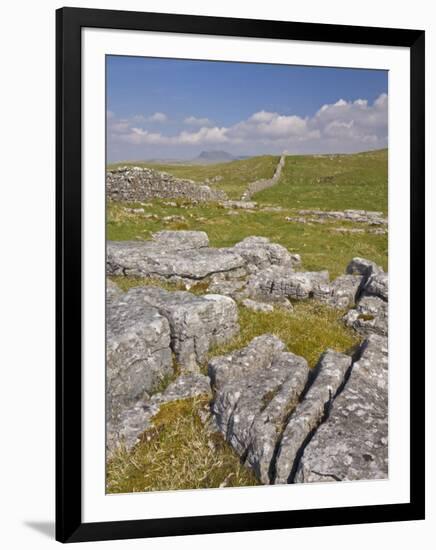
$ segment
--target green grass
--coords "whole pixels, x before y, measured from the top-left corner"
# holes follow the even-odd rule
[[[360,337],[351,329],[346,327],[341,319],[344,311],[334,309],[309,300],[307,301],[294,303],[294,311],[277,308],[271,313],[254,312],[241,306],[239,310],[240,333],[233,341],[211,351],[211,356],[222,355],[245,346],[255,337],[267,333],[272,333],[282,340],[286,345],[288,350],[305,358],[311,367],[315,366],[321,354],[328,348],[343,352],[347,352],[353,349],[360,341]]]
[[[388,244],[387,235],[378,235],[367,233],[342,234],[330,230],[345,224],[334,220],[323,225],[317,224],[312,225],[286,222],[285,217],[293,214],[292,210],[279,212],[267,212],[257,211],[252,213],[239,210],[237,215],[228,215],[229,211],[215,204],[191,206],[184,208],[165,206],[164,201],[151,201],[151,207],[144,207],[146,213],[157,214],[159,218],[170,215],[182,215],[186,218],[184,222],[167,223],[160,220],[145,219],[143,215],[125,212],[123,205],[108,203],[107,236],[109,240],[140,240],[149,239],[152,233],[164,229],[184,229],[204,231],[208,234],[211,246],[220,247],[231,246],[249,235],[267,236],[273,242],[281,244],[292,252],[300,253],[303,261],[303,268],[307,270],[317,270],[328,269],[332,278],[344,272],[346,266],[354,256],[366,257],[387,268],[387,254]],[[346,223],[346,227],[357,227],[357,224]],[[137,203],[126,206],[141,206]]]
[[[325,210],[335,210],[356,209],[388,211],[388,151],[385,149],[376,151],[350,155],[300,156],[288,156],[280,180],[277,185],[260,192],[253,196],[253,200],[277,204],[291,208],[317,208]]]
[[[208,164],[204,165],[198,164],[164,164],[141,162],[122,162],[108,165],[108,169],[129,165],[152,168],[156,170],[170,173],[176,177],[190,179],[202,183],[206,180],[219,176],[223,178],[217,183],[208,183],[211,187],[223,190],[231,198],[240,198],[249,183],[258,179],[270,178],[274,173],[279,157],[277,156],[259,156],[248,159],[216,164]]]
[[[144,433],[141,441],[130,453],[121,448],[107,464],[106,479],[106,489],[108,493],[126,493],[152,491],[185,489],[216,488],[222,484],[226,486],[251,486],[259,484],[252,471],[241,464],[240,459],[219,434],[212,432],[210,428],[201,421],[199,414],[202,408],[205,414],[208,410],[208,398],[198,398],[172,402],[164,405],[154,419],[153,428]]]

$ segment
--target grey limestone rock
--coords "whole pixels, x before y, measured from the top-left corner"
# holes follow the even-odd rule
[[[262,270],[250,276],[248,284],[249,297],[275,301],[274,300],[286,298],[295,299],[306,299],[310,297],[314,297],[325,296],[329,291],[329,276],[327,271],[315,272],[294,272],[287,267],[273,266],[272,267]]]
[[[202,280],[215,273],[225,273],[234,272],[238,274],[244,273],[245,262],[241,256],[230,251],[198,246],[197,240],[191,248],[188,240],[184,246],[179,248],[179,244],[175,245],[170,239],[155,241],[134,242],[130,241],[107,241],[107,273],[114,275],[136,276],[140,277],[157,278],[168,280]]]
[[[378,334],[383,336],[388,334],[388,303],[379,297],[373,296],[363,296],[360,300],[355,309],[348,310],[343,319],[346,325],[352,327],[358,332],[365,335],[372,333]]]
[[[170,346],[170,327],[167,319],[160,314],[156,308],[148,306],[143,302],[132,301],[127,293],[107,302],[107,314],[106,318],[107,328],[106,348],[107,352],[106,368],[107,386],[107,414],[109,418],[114,418],[125,408],[150,391],[164,378],[173,372],[172,357]]]
[[[252,340],[248,346],[229,355],[212,359],[209,363],[209,372],[215,393],[212,409],[218,428],[237,453],[253,468],[264,483],[270,483],[270,471],[275,451],[275,446],[284,422],[290,411],[297,405],[299,397],[305,386],[309,371],[306,360],[291,353],[284,352],[284,345],[277,337],[267,334]]]
[[[376,273],[383,270],[374,262],[360,257],[354,257],[348,265],[346,269],[347,274],[359,275],[363,276],[366,281],[371,274]]]
[[[384,272],[380,271],[370,275],[364,287],[363,294],[367,296],[376,296],[381,298],[386,301],[388,301],[388,274]]]
[[[122,294],[122,291],[117,284],[109,279],[106,279],[106,298],[109,302],[110,301],[118,297]]]
[[[343,309],[354,306],[356,302],[362,285],[363,277],[358,275],[350,275],[346,274],[340,276],[329,284],[328,293],[318,298],[324,301],[331,306],[336,308]]]
[[[173,401],[185,399],[203,395],[211,397],[210,381],[208,377],[198,373],[194,374],[181,375],[162,392],[138,401],[132,406],[124,410],[119,416],[117,422],[112,422],[108,424],[107,444],[109,452],[113,452],[114,449],[121,444],[130,449],[139,441],[139,437],[148,429],[152,426],[154,417],[159,411],[162,405]]]
[[[376,335],[370,335],[361,346],[361,358],[353,365],[350,377],[345,386],[332,405],[327,421],[321,425],[304,451],[295,478],[295,482],[367,480],[388,478],[388,373],[387,369],[388,353],[387,338]]]
[[[212,295],[197,296],[185,291],[170,292],[156,287],[148,286],[131,289],[126,295],[133,303],[146,305],[154,307],[163,316],[168,320],[171,334],[171,347],[180,366],[186,372],[198,370],[200,364],[205,361],[210,348],[215,345],[223,344],[236,335],[239,330],[237,304],[229,297],[218,295]]]
[[[274,483],[289,483],[294,475],[299,453],[306,441],[321,423],[331,405],[335,395],[343,383],[346,373],[351,365],[351,356],[329,350],[322,355],[317,367],[315,379],[303,399],[291,415],[285,429],[279,447],[275,467]]]
[[[283,246],[275,243],[271,243],[268,238],[262,237],[252,236],[246,238],[235,245],[229,250],[238,253],[246,261],[248,272],[255,272],[274,265],[291,268],[301,262],[300,255],[292,254]]]

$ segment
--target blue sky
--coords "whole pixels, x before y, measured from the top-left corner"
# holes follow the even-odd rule
[[[282,152],[301,153],[353,152],[387,146],[387,107],[388,77],[385,71],[275,65],[107,56],[108,161],[159,158],[193,158],[204,150],[224,150],[237,155],[250,155]]]

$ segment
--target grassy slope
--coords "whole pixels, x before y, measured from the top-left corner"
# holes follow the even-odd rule
[[[254,197],[255,201],[274,203],[293,208],[318,208],[326,210],[362,209],[369,210],[378,210],[387,213],[388,208],[387,183],[387,149],[351,155],[315,156],[297,156],[287,157],[285,166],[279,184],[259,193]]]
[[[223,179],[216,183],[208,184],[213,187],[225,191],[230,198],[239,198],[249,182],[259,179],[268,178],[272,176],[275,170],[279,157],[275,156],[260,156],[248,159],[235,161],[224,163],[203,165],[197,164],[190,165],[186,164],[166,164],[135,162],[119,163],[109,165],[109,169],[119,166],[132,165],[151,168],[160,171],[167,172],[177,177],[182,178],[191,179],[200,183],[206,180],[220,175]]]

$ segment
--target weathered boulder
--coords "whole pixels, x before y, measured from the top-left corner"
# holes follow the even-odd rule
[[[388,334],[388,303],[379,297],[373,296],[364,296],[360,300],[355,309],[348,310],[343,319],[346,325],[352,327],[358,332],[365,335],[372,333],[378,334],[383,336]]]
[[[362,285],[363,277],[358,275],[350,275],[346,274],[340,276],[329,284],[328,294],[318,297],[333,307],[343,309],[354,306],[356,302]]]
[[[144,302],[132,300],[128,293],[107,301],[106,324],[107,328],[106,347],[107,412],[108,418],[116,418],[122,410],[131,405],[148,392],[153,390],[160,381],[173,372],[172,357],[170,346],[170,327],[167,319],[159,313],[156,308],[148,306]]]
[[[388,301],[388,274],[384,272],[380,271],[381,272],[372,273],[367,280],[365,286],[363,290],[363,294],[367,296],[376,296],[381,298],[386,301]]]
[[[352,362],[351,357],[328,349],[321,357],[316,369],[316,376],[307,393],[291,415],[282,436],[278,450],[275,466],[275,474],[274,483],[289,483],[294,476],[298,462],[299,454],[307,440],[322,422],[329,409],[336,394],[343,383],[346,374]]]
[[[138,401],[132,406],[123,410],[116,422],[111,422],[108,424],[107,437],[107,445],[110,453],[119,445],[123,445],[128,449],[132,448],[139,440],[140,436],[148,429],[152,426],[154,418],[164,404],[174,401],[205,395],[211,397],[210,381],[208,377],[198,373],[179,376],[174,382],[170,383],[164,391],[147,398]]]
[[[387,369],[388,345],[387,338],[376,335],[370,335],[361,346],[361,357],[352,367],[351,374],[344,389],[333,402],[327,421],[321,425],[304,451],[295,478],[295,482],[363,480],[388,478],[388,373]]]
[[[209,241],[207,233],[203,231],[163,230],[152,234],[152,241],[158,245],[169,249],[182,250],[187,250],[208,247],[209,245]]]
[[[318,297],[328,295],[329,291],[329,276],[327,271],[315,272],[293,272],[289,267],[273,266],[251,275],[248,282],[248,290],[250,297],[273,301],[279,299],[287,298],[294,299],[306,299],[310,297]]]
[[[271,243],[269,239],[264,237],[251,236],[244,239],[228,250],[238,253],[246,261],[248,272],[255,272],[274,265],[291,268],[301,262],[301,257],[297,254],[292,254],[283,246],[275,243]]]
[[[212,410],[219,429],[230,444],[241,457],[246,458],[247,464],[253,467],[261,480],[265,483],[270,483],[270,472],[275,450],[276,442],[288,414],[297,405],[299,397],[305,386],[309,371],[307,363],[304,359],[293,354],[284,352],[284,344],[274,336],[267,334],[252,340],[249,345],[238,351],[225,356],[214,358],[209,362],[208,370],[215,392]]]
[[[219,295],[212,295],[197,296],[185,291],[170,292],[156,287],[148,286],[131,289],[126,295],[128,300],[135,304],[140,304],[154,307],[169,322],[171,337],[171,346],[177,361],[184,372],[197,371],[200,364],[205,361],[209,350],[212,346],[225,343],[237,334],[239,330],[237,305],[231,298]]]
[[[375,262],[359,257],[354,257],[348,265],[346,269],[346,274],[359,275],[363,276],[365,280],[373,273],[377,273],[382,270]]]
[[[221,274],[211,276],[211,281],[208,287],[208,292],[214,294],[219,294],[223,295],[228,296],[234,299],[239,299],[244,295],[244,291],[246,284],[246,279],[228,278],[222,274]]]
[[[233,200],[228,200],[221,203],[224,208],[245,209],[253,209],[257,207],[257,203],[253,201]]]

